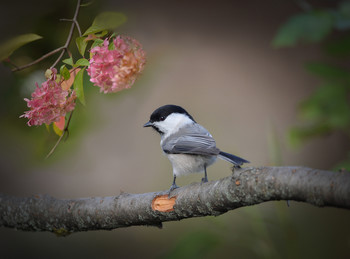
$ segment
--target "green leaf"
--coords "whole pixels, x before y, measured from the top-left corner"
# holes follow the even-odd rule
[[[54,132],[59,136],[61,136],[63,133],[64,132],[60,129],[58,127],[55,123],[52,123]]]
[[[84,36],[101,31],[114,29],[126,22],[126,17],[124,14],[117,12],[104,12],[100,14],[94,19],[94,20],[91,26],[87,29],[83,35]]]
[[[60,69],[60,73],[62,77],[63,76],[64,79],[67,80],[70,78],[70,73],[66,66],[64,65],[62,65]]]
[[[100,39],[96,39],[91,46],[91,49],[102,44],[103,44],[104,40]]]
[[[77,74],[74,81],[73,86],[74,89],[77,95],[77,97],[82,104],[85,105],[84,91],[83,86],[83,76],[85,68],[82,68]]]
[[[273,46],[276,47],[295,46],[297,42],[302,41],[312,43],[318,42],[324,39],[330,32],[332,28],[333,22],[332,15],[325,11],[314,11],[314,12],[299,14],[292,17],[280,28],[272,43]]]
[[[47,124],[45,123],[46,130],[49,132],[50,132],[50,124]]]
[[[350,74],[348,70],[335,66],[327,64],[321,63],[311,62],[313,63],[307,63],[305,66],[308,71],[316,75],[326,79],[331,79],[335,80],[340,79],[350,79]]]
[[[316,125],[301,128],[295,127],[290,129],[288,136],[289,143],[295,147],[297,147],[301,145],[305,141],[317,136],[321,136],[326,134],[330,132],[332,130],[331,129],[328,125],[324,124],[314,124]]]
[[[85,41],[86,37],[77,37],[76,39],[76,43],[79,53],[84,57],[85,50],[87,45],[87,41]]]
[[[94,1],[92,0],[92,1],[85,3],[80,4],[80,7],[86,7],[91,5],[91,3],[92,5]]]
[[[326,123],[332,129],[343,129],[350,126],[350,104],[348,98],[350,91],[348,86],[334,83],[330,83],[317,88],[314,94],[310,96],[307,100],[301,103],[300,110],[303,117],[309,122],[316,124],[322,123],[322,124]]]
[[[113,41],[111,41],[108,47],[108,50],[115,50],[115,45]]]
[[[117,36],[117,33],[113,32],[110,37],[110,39],[111,39]]]
[[[100,33],[94,35],[97,37],[102,37],[108,34],[108,31],[106,30],[105,30]]]
[[[5,42],[0,45],[0,61],[2,61],[12,55],[13,52],[19,48],[26,44],[42,38],[42,37],[36,34],[24,34],[13,38]]]
[[[76,65],[75,63],[74,67],[81,66],[89,66],[90,64],[88,60],[84,58],[80,58],[82,59],[77,60]]]
[[[73,67],[74,65],[74,63],[72,57],[70,57],[70,58],[62,60],[62,62],[69,65]]]

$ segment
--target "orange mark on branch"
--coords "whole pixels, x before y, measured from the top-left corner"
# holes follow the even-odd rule
[[[152,209],[155,211],[165,212],[169,212],[174,211],[174,207],[176,200],[176,196],[174,197],[169,198],[168,195],[161,195],[155,197],[152,202]]]
[[[237,179],[235,183],[238,187],[240,185],[240,181],[238,180]]]

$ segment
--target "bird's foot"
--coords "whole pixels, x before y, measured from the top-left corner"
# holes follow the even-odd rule
[[[204,184],[202,183],[207,183],[208,181],[207,177],[205,177],[201,179],[201,183]]]
[[[173,183],[170,188],[169,191],[169,196],[168,194],[169,198],[171,196],[171,192],[176,189],[179,188],[175,183]]]
[[[241,166],[237,165],[233,165],[232,170],[233,174],[235,171],[236,170],[242,169],[241,168]]]

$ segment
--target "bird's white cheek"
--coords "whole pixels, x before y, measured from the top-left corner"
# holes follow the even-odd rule
[[[170,135],[176,133],[181,128],[189,124],[192,124],[193,122],[189,117],[185,116],[182,114],[175,114],[177,113],[169,115],[164,121],[155,122],[154,124],[162,133],[163,131],[163,137],[164,139]]]
[[[153,124],[158,128],[159,132],[160,130],[163,134],[167,134],[169,130],[163,122],[161,123],[157,122]]]

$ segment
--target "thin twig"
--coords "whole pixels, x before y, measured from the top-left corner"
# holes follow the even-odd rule
[[[74,28],[78,22],[77,21],[77,17],[79,12],[80,6],[80,4],[81,0],[78,0],[77,3],[77,5],[73,19],[72,20],[71,19],[72,23],[68,37],[64,46],[64,48],[62,52],[58,58],[51,67],[52,68],[56,66],[57,64],[61,59],[66,51],[67,51],[72,38],[74,30]],[[77,27],[79,31],[80,34],[80,29],[81,28]]]
[[[28,64],[19,67],[15,67],[12,71],[13,72],[19,71],[29,67],[36,64],[45,59],[58,52],[62,50],[62,51],[58,58],[51,67],[52,68],[56,66],[63,56],[64,54],[67,50],[72,38],[74,30],[74,27],[77,27],[80,37],[81,35],[81,31],[77,21],[77,17],[79,12],[81,0],[78,0],[76,8],[73,19],[71,19],[72,24],[65,45],[58,48],[44,55],[38,59]],[[67,19],[60,19],[63,20],[69,20]]]
[[[74,109],[70,114],[70,115],[68,119],[67,124],[62,133],[62,134],[57,141],[54,146],[47,155],[45,159],[49,158],[53,153],[56,149],[59,144],[62,140],[64,136],[66,133],[69,134],[68,129],[72,116]]]
[[[73,20],[71,19],[61,18],[60,21],[62,21],[73,22]]]
[[[64,130],[67,131],[68,131],[68,127],[70,123],[74,109],[70,114],[69,118],[68,119],[67,124]]]
[[[79,33],[79,37],[83,36],[82,35],[82,33],[78,22],[76,21],[78,20],[74,20],[75,25],[78,30]]]
[[[16,64],[13,63],[10,59],[11,58],[8,58],[4,61],[8,62],[8,63],[16,68],[18,68]]]
[[[61,54],[59,56],[54,63],[50,68],[52,68],[56,66],[61,59],[65,53],[67,49],[63,47]]]
[[[71,41],[74,29],[75,26],[77,22],[77,17],[79,12],[80,6],[80,4],[81,0],[78,0],[77,3],[77,5],[74,16],[72,20],[73,21],[72,24],[69,35],[68,36],[65,46],[67,48],[68,48],[70,41]]]
[[[60,21],[64,21],[71,22],[75,23],[76,28],[78,29],[79,34],[80,38],[82,35],[80,27],[78,22],[77,21],[77,20],[63,18],[61,19],[60,20]]]
[[[53,55],[63,49],[64,49],[64,46],[60,47],[46,54],[34,61],[30,63],[19,67],[14,67],[16,68],[12,69],[12,72],[14,72],[22,70],[36,64],[49,57]]]
[[[54,146],[45,158],[46,159],[50,157],[53,153],[57,147],[59,143],[60,143],[62,139],[65,134],[65,131],[64,131]]]

